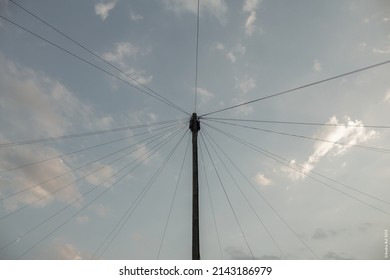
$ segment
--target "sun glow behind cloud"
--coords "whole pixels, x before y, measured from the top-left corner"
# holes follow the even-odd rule
[[[353,121],[350,117],[345,117],[345,123],[340,123],[336,116],[332,116],[326,124],[333,125],[336,126],[325,127],[319,131],[314,137],[319,139],[323,139],[328,142],[317,142],[315,143],[313,152],[304,163],[300,164],[302,168],[299,172],[289,169],[282,169],[286,171],[289,177],[294,180],[305,178],[316,166],[321,160],[323,158],[327,156],[332,157],[340,156],[344,154],[355,145],[367,142],[373,139],[377,136],[377,132],[374,130],[370,130],[364,127],[362,121],[357,120]],[[297,164],[294,160],[291,164]]]

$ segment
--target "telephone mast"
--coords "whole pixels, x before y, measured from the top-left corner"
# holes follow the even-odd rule
[[[200,260],[200,256],[199,233],[199,195],[198,172],[198,151],[197,140],[198,132],[200,129],[200,123],[196,113],[193,113],[189,124],[189,128],[192,133],[192,154],[193,162],[192,160],[193,168],[193,179],[192,212],[192,260]]]

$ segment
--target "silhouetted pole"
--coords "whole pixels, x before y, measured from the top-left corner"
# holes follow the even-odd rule
[[[198,173],[198,153],[197,140],[198,132],[200,129],[200,123],[196,113],[193,113],[191,118],[189,127],[192,132],[192,143],[193,165],[193,185],[192,218],[192,260],[200,260],[199,232],[199,196]]]

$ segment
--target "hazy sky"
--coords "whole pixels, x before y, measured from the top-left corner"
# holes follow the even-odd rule
[[[122,81],[133,84],[135,79],[149,88],[138,87],[152,95],[150,88],[192,115],[194,110],[197,4],[196,0],[122,0],[14,1],[128,75],[124,75],[55,31],[10,1],[0,0],[0,15],[20,25],[73,54],[64,51],[1,18],[0,27],[0,259],[47,259],[191,259],[191,152],[187,147],[191,135],[188,129],[188,115],[149,96]],[[390,64],[381,66],[286,94],[206,116],[202,120],[199,140],[200,219],[201,259],[383,259],[385,252],[384,231],[390,228],[390,137],[389,128],[390,112]],[[201,115],[389,60],[390,56],[390,2],[386,0],[281,1],[277,0],[200,0],[197,106],[196,112]],[[126,127],[126,130],[32,143],[18,142]],[[231,119],[277,121],[283,123],[239,121]],[[90,65],[85,60],[121,79],[117,79]],[[297,124],[297,122],[327,124],[323,125]]]

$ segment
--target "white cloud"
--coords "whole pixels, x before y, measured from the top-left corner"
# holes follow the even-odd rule
[[[389,54],[390,52],[390,47],[386,47],[388,48],[381,49],[377,48],[373,48],[372,51],[373,53],[384,54]]]
[[[227,6],[225,0],[200,0],[200,16],[204,11],[211,15],[217,18],[222,24],[226,21],[225,16],[227,12]],[[185,12],[189,12],[197,15],[197,1],[179,0],[163,0],[163,3],[166,9],[173,11],[178,14]]]
[[[245,0],[243,7],[243,11],[249,14],[246,20],[245,27],[245,31],[248,36],[252,36],[252,35],[256,29],[255,23],[256,19],[257,16],[256,11],[258,7],[261,3],[263,1],[259,0]]]
[[[147,109],[142,110],[134,111],[129,112],[128,117],[128,124],[130,125],[145,124],[145,122],[155,122],[159,117],[159,116],[152,112],[148,112]]]
[[[130,11],[130,19],[133,21],[139,21],[143,19],[145,18],[141,15],[134,13],[131,9]]]
[[[136,85],[136,86],[140,86],[140,84],[141,84],[145,85],[150,83],[152,81],[153,77],[152,75],[147,76],[146,74],[145,76],[145,71],[141,70],[137,70],[133,68],[131,68],[125,71],[125,73],[129,76],[133,78],[134,79],[130,79],[129,82]],[[128,79],[129,78],[125,75],[122,75],[123,80],[124,79]],[[134,82],[135,79],[138,83]]]
[[[390,52],[390,33],[387,37],[387,38],[386,42],[382,48],[373,48],[372,51],[373,53],[380,54],[389,54]]]
[[[245,0],[243,8],[243,11],[247,12],[251,12],[251,11],[256,9],[260,1],[258,0]]]
[[[241,55],[244,55],[246,52],[246,47],[239,43],[240,44],[237,44],[233,50],[235,52]]]
[[[58,256],[54,258],[69,260],[79,260],[83,259],[81,251],[79,250],[73,245],[69,243],[65,243],[67,244],[58,244],[54,245],[54,252],[55,250]]]
[[[387,92],[386,97],[385,95],[384,101],[390,104],[390,88]]]
[[[214,94],[210,92],[206,89],[198,87],[197,90],[198,95],[200,98],[200,105],[202,105],[208,103],[214,96]]]
[[[156,156],[156,154],[155,154],[152,156],[150,156],[151,154],[150,150],[143,144],[139,144],[141,145],[137,145],[135,152],[133,154],[133,158],[137,159],[138,164],[140,162],[141,162],[145,165],[147,165],[154,156]]]
[[[84,175],[86,175],[90,173],[95,170],[100,170],[97,172],[95,172],[89,175],[85,178],[87,182],[95,186],[99,186],[104,181],[103,186],[109,187],[115,182],[115,178],[110,178],[115,172],[115,171],[111,166],[105,165],[99,163],[95,163]]]
[[[234,115],[238,117],[242,117],[247,116],[254,112],[254,110],[253,106],[249,105],[245,105],[247,106],[243,106],[235,108]]]
[[[0,126],[2,130],[1,142],[11,142],[15,139],[32,139],[61,136],[69,131],[92,130],[106,129],[111,126],[113,119],[110,115],[99,116],[92,106],[82,102],[62,84],[41,73],[35,71],[31,69],[19,66],[11,61],[6,59],[0,53],[0,83],[1,87],[0,104]],[[8,182],[3,189],[4,193],[10,194],[28,187],[34,186],[42,182],[49,181],[9,199],[4,204],[7,210],[13,210],[21,204],[26,204],[34,202],[67,185],[65,189],[54,194],[34,205],[38,207],[42,207],[55,200],[69,203],[80,196],[77,185],[70,183],[75,180],[75,176],[71,171],[70,163],[60,160],[52,160],[42,164],[29,167],[14,173],[3,175],[2,179]],[[32,146],[17,146],[5,149],[0,149],[0,171],[48,158],[56,157],[62,154],[61,151],[46,144],[36,144]],[[59,177],[54,180],[48,180],[69,171],[67,175]]]
[[[156,114],[152,112],[151,112],[147,114],[148,117],[151,121],[156,122],[158,118]]]
[[[214,42],[212,49],[217,51],[223,54],[230,62],[235,63],[237,60],[237,56],[240,55],[240,56],[244,55],[246,51],[246,47],[239,43],[234,47],[229,50],[227,50],[225,46],[221,43],[220,42],[216,42],[215,44]]]
[[[114,50],[107,52],[103,53],[102,56],[105,60],[110,61],[108,62],[116,63],[123,67],[126,66],[126,61],[128,58],[137,57],[140,53],[140,49],[129,42],[122,42],[120,43],[116,43],[115,46]]]
[[[293,160],[290,160],[289,164],[291,167],[286,166],[282,166],[281,169],[282,173],[284,173],[288,176],[287,177],[293,180],[296,180],[300,178],[300,177],[298,173],[300,172],[296,171],[292,170],[294,169],[296,170],[296,166],[297,162],[294,158]],[[290,186],[289,186],[285,189],[289,190],[290,188]]]
[[[143,239],[144,239],[144,235],[139,232],[135,232],[130,235],[131,240],[138,242]]]
[[[223,44],[219,42],[217,42],[216,44],[215,42],[215,47],[214,47],[216,50],[223,51],[225,50],[225,48]]]
[[[90,208],[100,217],[103,218],[109,217],[108,216],[110,212],[110,209],[106,206],[101,204],[92,204]]]
[[[362,42],[358,44],[357,49],[360,51],[365,51],[367,47],[367,43],[366,42]]]
[[[234,56],[233,52],[228,52],[226,55],[227,58],[233,63],[235,63],[237,59],[235,55]]]
[[[239,89],[241,94],[245,94],[250,91],[256,87],[256,81],[252,78],[250,78],[246,76],[245,78],[241,80],[236,77],[235,79],[236,81],[236,88]]]
[[[101,129],[108,128],[113,121],[112,116],[108,115],[99,116],[91,105],[82,102],[62,84],[41,73],[17,65],[0,55],[0,82],[2,90],[0,97],[0,124],[4,127],[8,125],[14,128],[8,132],[9,137],[24,139],[28,134],[28,138],[38,138],[59,136],[71,128],[74,130],[81,128],[96,129]],[[30,122],[26,122],[27,118]]]
[[[243,106],[240,106],[234,109],[234,115],[237,117],[245,117],[249,115],[254,112],[254,109],[252,105],[247,105]],[[234,105],[239,104],[245,102],[243,99],[239,98],[233,98],[232,100],[232,104]]]
[[[245,31],[247,35],[251,36],[255,30],[255,26],[254,24],[256,20],[256,11],[251,11],[250,14],[247,19],[245,25]]]
[[[240,104],[246,101],[244,97],[247,93],[255,88],[256,88],[256,81],[252,78],[246,76],[242,79],[238,79],[240,78],[235,77],[235,81],[236,83],[235,88],[239,90],[239,95],[236,97],[232,99],[232,104],[237,105],[235,104]],[[246,105],[244,106],[240,106],[234,109],[234,115],[240,117],[247,116],[255,111],[252,105]]]
[[[272,183],[271,179],[267,178],[264,174],[260,173],[257,173],[255,177],[255,181],[258,185],[263,186],[268,186],[272,184]]]
[[[367,130],[361,121],[357,120],[353,121],[350,117],[346,117],[346,121],[345,124],[340,123],[334,115],[327,123],[330,124],[339,125],[341,126],[331,126],[323,127],[315,137],[316,138],[323,139],[332,142],[317,142],[314,146],[314,151],[304,163],[299,165],[303,167],[301,173],[285,169],[283,170],[288,173],[289,177],[293,179],[300,179],[305,178],[308,173],[316,167],[323,157],[327,156],[338,156],[343,154],[347,151],[354,145],[362,143],[374,138],[377,133],[373,130]],[[346,144],[346,145],[335,144],[338,142]],[[296,162],[292,160],[291,164],[295,164]]]
[[[95,11],[96,15],[100,16],[102,20],[104,20],[109,16],[109,12],[116,6],[117,2],[117,0],[110,0],[112,1],[100,2],[95,4]]]
[[[313,62],[313,70],[319,73],[322,71],[322,66],[318,59],[315,59]]]
[[[19,206],[39,201],[32,206],[36,207],[43,207],[56,200],[68,203],[72,202],[81,196],[77,186],[73,182],[76,178],[72,172],[70,167],[62,161],[58,160],[52,160],[47,163],[31,166],[22,170],[22,172],[8,174],[3,176],[3,179],[6,183],[3,190],[8,194],[12,194],[25,189],[29,189],[15,196],[9,198],[2,203],[7,211],[15,211]],[[0,166],[1,170],[3,170],[48,158],[59,156],[61,152],[56,149],[41,145],[35,145],[30,147],[22,146],[11,149],[1,149],[0,156],[2,160]],[[66,176],[59,176],[68,172]],[[59,178],[51,180],[54,176]]]
[[[78,217],[77,215],[76,221],[80,224],[87,224],[89,221],[89,216],[85,215],[79,215]]]
[[[130,66],[131,60],[136,59],[140,56],[145,55],[151,51],[150,48],[147,48],[143,51],[138,47],[129,42],[123,42],[119,43],[116,43],[114,49],[110,51],[103,53],[102,56],[104,59],[120,67],[126,74],[142,84],[147,84],[151,82],[153,76],[145,76],[145,72],[142,70],[137,70]],[[134,80],[130,79],[122,74],[121,77],[126,80],[127,79],[130,83],[134,83]]]

